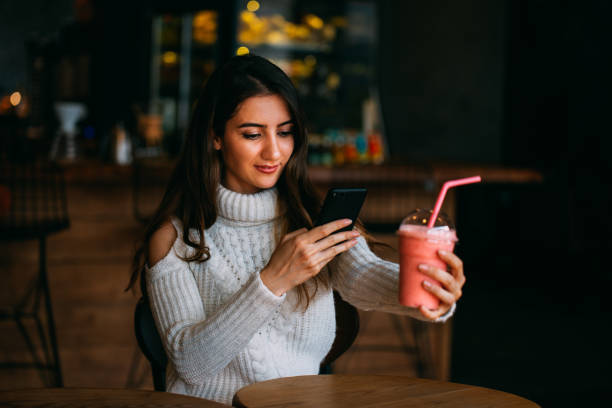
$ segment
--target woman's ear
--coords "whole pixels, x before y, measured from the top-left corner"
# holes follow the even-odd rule
[[[214,149],[220,151],[222,147],[222,143],[220,138],[216,136],[213,136],[213,145]]]

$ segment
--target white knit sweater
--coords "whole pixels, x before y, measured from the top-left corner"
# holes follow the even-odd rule
[[[169,253],[151,268],[147,268],[147,288],[156,323],[169,358],[166,391],[195,396],[230,404],[236,391],[249,384],[279,377],[317,374],[320,363],[330,349],[335,336],[335,317],[332,290],[337,290],[346,301],[363,310],[380,310],[424,319],[418,310],[399,305],[397,301],[398,265],[378,258],[371,252],[363,238],[350,250],[336,257],[328,266],[333,288],[326,289],[320,286],[306,311],[296,306],[296,293],[293,289],[281,297],[275,296],[261,281],[259,273],[266,265],[275,248],[282,215],[277,212],[277,189],[265,190],[255,194],[239,194],[220,186],[218,195],[219,215],[215,224],[205,231],[205,241],[210,250],[211,259],[202,263],[186,263],[177,256],[193,253],[181,238],[182,227],[177,219],[172,220],[178,235]],[[454,308],[437,321],[445,321],[454,312]],[[198,240],[197,231],[190,230],[192,239]]]

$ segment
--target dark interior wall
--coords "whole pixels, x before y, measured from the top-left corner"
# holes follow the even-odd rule
[[[395,157],[416,162],[443,159],[527,167],[541,170],[545,180],[537,185],[483,184],[458,191],[457,225],[460,242],[456,250],[465,263],[467,282],[454,323],[452,377],[454,381],[497,388],[530,398],[545,406],[594,406],[609,398],[609,310],[608,293],[612,278],[607,257],[611,247],[610,151],[609,92],[610,87],[609,20],[612,5],[606,1],[517,0],[492,2],[474,0],[462,2],[415,2],[381,1],[381,38],[380,55],[381,93],[390,147]]]
[[[503,135],[503,161],[507,164],[527,166],[536,166],[543,171],[559,167],[559,159],[566,161],[569,157],[567,138],[568,134],[568,86],[570,81],[568,67],[572,59],[572,53],[568,46],[568,34],[567,30],[568,14],[567,4],[563,1],[540,0],[536,1],[517,0],[508,2],[507,23],[508,21],[507,64],[504,93],[505,109],[505,125]]]
[[[30,0],[26,1],[10,0],[0,1],[0,42],[2,49],[0,53],[0,89],[12,90],[19,86],[26,86],[28,80],[27,57],[23,42],[34,35],[39,35],[43,37],[53,37],[64,23],[71,18],[73,0],[59,0],[55,1],[45,0]]]
[[[107,132],[118,121],[125,121],[130,118],[135,104],[145,105],[148,100],[150,59],[151,11],[144,0],[135,0],[127,2],[118,0],[95,1],[95,17],[92,25],[95,33],[89,46],[91,50],[93,63],[92,76],[92,111],[97,114],[93,119],[102,133]]]
[[[499,163],[501,159],[506,42],[506,2],[481,0],[418,2],[392,0],[380,2],[380,43],[379,56],[380,90],[388,142],[393,157],[413,161],[447,160],[489,163]]]
[[[601,259],[594,267],[602,276],[606,276],[605,288],[612,284],[612,272],[608,260],[603,258],[612,248],[612,218],[610,214],[612,206],[612,191],[609,180],[612,173],[612,145],[610,117],[610,93],[612,86],[610,43],[612,32],[609,19],[612,14],[612,2],[601,0],[594,0],[587,2],[573,2],[571,9],[573,17],[568,24],[568,51],[571,58],[568,62],[568,75],[570,100],[569,104],[567,157],[571,164],[568,170],[568,188],[571,199],[570,238],[570,247],[574,256],[581,257],[591,264],[590,259]],[[590,253],[598,256],[583,256]]]
[[[607,255],[612,247],[610,238],[612,232],[609,178],[611,163],[609,108],[610,70],[609,51],[611,2],[600,0],[573,2],[548,0],[514,0],[507,3],[507,48],[504,87],[504,124],[501,136],[502,163],[539,169],[544,176],[544,183],[529,186],[485,184],[458,192],[458,218],[464,245],[458,249],[466,265],[468,280],[454,323],[453,377],[455,381],[500,388],[532,399],[544,406],[598,406],[609,399],[610,371],[609,289],[612,281]]]

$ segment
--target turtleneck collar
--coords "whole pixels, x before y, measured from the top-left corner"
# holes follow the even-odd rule
[[[217,199],[219,216],[226,219],[243,224],[252,225],[262,224],[271,221],[280,216],[277,204],[278,193],[276,188],[271,188],[252,194],[244,194],[232,191],[219,184],[217,191],[218,198]]]

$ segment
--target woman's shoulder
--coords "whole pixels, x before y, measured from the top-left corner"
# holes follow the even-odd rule
[[[171,220],[167,220],[154,232],[149,241],[148,256],[148,265],[153,266],[157,264],[161,260],[167,256],[178,236],[176,229]]]

